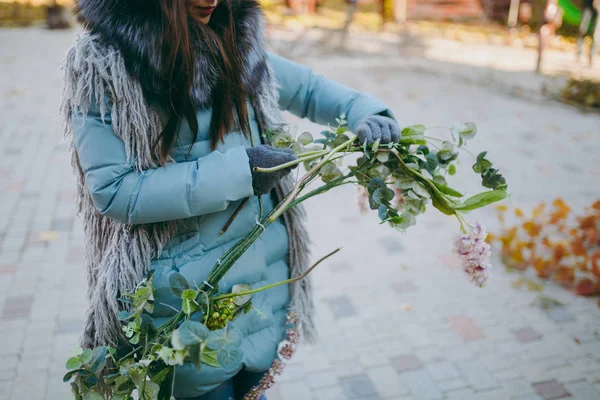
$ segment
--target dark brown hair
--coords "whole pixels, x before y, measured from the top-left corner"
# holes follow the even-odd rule
[[[195,20],[187,13],[186,0],[160,0],[163,18],[163,40],[161,60],[163,74],[162,79],[168,83],[168,89],[162,102],[171,115],[160,136],[161,161],[164,163],[175,140],[181,119],[186,119],[193,134],[193,144],[196,140],[198,132],[198,121],[196,117],[196,108],[192,96],[196,66],[196,57],[192,40],[192,30],[202,35],[202,43],[213,44],[216,51],[210,51],[212,64],[217,71],[218,81],[213,90],[211,101],[212,113],[210,128],[211,148],[215,149],[219,141],[223,141],[226,134],[237,127],[245,134],[250,132],[246,101],[247,93],[242,81],[242,63],[236,45],[235,27],[232,11],[226,1],[222,1],[215,10],[208,25]]]

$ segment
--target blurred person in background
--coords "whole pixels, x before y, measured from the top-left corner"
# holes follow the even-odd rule
[[[583,53],[584,39],[586,35],[590,34],[592,41],[588,58],[590,67],[593,63],[593,59],[596,51],[597,44],[600,39],[600,30],[598,26],[599,24],[600,18],[598,18],[598,11],[600,7],[600,0],[583,0],[583,9],[582,18],[579,30],[580,35],[578,36],[576,57],[578,64],[580,61]],[[590,33],[590,28],[592,29]]]
[[[539,31],[538,40],[538,55],[536,67],[536,72],[540,73],[543,59],[543,54],[553,36],[554,36],[557,30],[562,24],[563,11],[558,5],[558,0],[548,0],[545,7],[541,26]]]
[[[399,127],[388,108],[379,100],[312,73],[310,69],[265,51],[263,45],[265,20],[256,0],[76,0],[75,14],[87,32],[79,37],[65,58],[62,115],[65,133],[72,141],[72,162],[78,181],[78,206],[85,232],[89,303],[82,343],[84,348],[125,342],[117,315],[124,305],[118,301],[120,294],[131,292],[150,270],[154,270],[155,308],[151,316],[158,327],[181,308],[181,301],[169,291],[168,276],[176,270],[191,282],[202,283],[219,258],[256,225],[261,211],[266,215],[294,184],[289,168],[270,173],[255,173],[253,167],[274,167],[297,159],[293,150],[272,147],[264,143],[265,133],[285,129],[280,113],[281,109],[324,125],[345,113],[350,130],[357,133],[361,143],[399,141]],[[277,357],[278,345],[286,335],[288,310],[293,310],[305,338],[315,339],[310,281],[304,280],[257,294],[252,300],[257,311],[244,314],[231,323],[242,334],[243,359],[233,370],[203,365],[201,373],[189,362],[177,368],[174,394],[177,399],[241,399],[250,391],[254,400],[262,397],[258,383]],[[301,275],[308,267],[308,239],[303,208],[296,207],[270,226],[229,273],[236,276],[222,281],[220,292],[231,291],[230,282],[259,286]]]

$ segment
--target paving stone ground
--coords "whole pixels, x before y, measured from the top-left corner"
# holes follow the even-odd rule
[[[318,304],[317,319],[322,341],[315,345],[302,347],[270,395],[270,399],[354,399],[425,400],[432,399],[533,400],[567,398],[585,400],[600,399],[600,313],[595,300],[576,297],[555,285],[546,284],[543,294],[566,304],[548,313],[532,304],[539,294],[511,287],[516,276],[507,273],[496,259],[493,278],[484,290],[468,285],[451,254],[452,236],[459,230],[455,220],[433,213],[421,217],[417,225],[404,235],[379,225],[375,215],[360,215],[353,199],[353,189],[345,187],[308,203],[316,257],[342,245],[343,251],[314,272]],[[51,32],[35,29],[0,30],[0,396],[0,400],[69,400],[68,387],[61,382],[65,360],[75,350],[86,305],[84,286],[82,228],[74,213],[74,180],[70,171],[67,146],[58,135],[57,111],[60,91],[59,62],[76,32]],[[510,203],[529,209],[536,203],[560,195],[577,209],[598,198],[600,117],[540,98],[501,91],[503,86],[518,87],[521,82],[537,79],[529,73],[504,74],[507,54],[517,65],[521,56],[503,49],[480,54],[486,66],[473,66],[468,57],[459,58],[460,45],[454,46],[452,64],[395,48],[395,54],[319,52],[316,43],[288,41],[282,32],[273,31],[274,46],[281,50],[307,47],[294,58],[342,82],[377,95],[387,102],[403,125],[449,126],[458,121],[475,121],[480,131],[471,151],[486,149],[508,179],[512,196]],[[466,166],[453,182],[466,190],[478,188]],[[485,210],[469,216],[482,221],[492,230],[497,228],[493,210]],[[301,122],[301,129],[314,129],[313,124]],[[432,135],[444,135],[443,130],[433,130]],[[429,49],[440,55],[443,49]]]

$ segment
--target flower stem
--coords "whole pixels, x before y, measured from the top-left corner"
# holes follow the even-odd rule
[[[232,293],[221,295],[214,298],[213,297],[213,301],[219,301],[219,300],[237,297],[254,294],[263,291],[279,286],[295,282],[299,280],[303,279],[311,272],[322,262],[328,258],[332,256],[341,250],[341,248],[338,248],[320,259],[301,275],[297,277],[267,285],[259,288],[247,291],[242,292]]]
[[[269,168],[255,167],[253,169],[254,172],[258,172],[265,173],[275,172],[283,169],[292,167],[306,161],[308,161],[322,157],[323,155],[327,155],[330,151],[322,151],[318,153],[304,157],[299,157],[295,160]]]
[[[297,196],[303,183],[306,181],[324,165],[332,159],[336,154],[352,144],[356,139],[355,137],[343,143],[332,150],[316,165],[305,175],[303,176],[288,195],[285,200],[281,203],[273,214],[269,218],[271,222],[274,221],[284,213]]]

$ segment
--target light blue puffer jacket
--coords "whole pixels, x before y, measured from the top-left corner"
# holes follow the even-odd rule
[[[181,123],[178,138],[171,154],[176,163],[138,173],[131,163],[127,163],[124,144],[112,131],[110,116],[110,108],[103,122],[100,116],[99,106],[91,106],[85,121],[81,115],[73,115],[75,145],[88,189],[98,210],[109,217],[128,224],[141,224],[172,220],[180,220],[177,234],[166,246],[161,256],[153,261],[152,267],[155,271],[156,303],[154,316],[157,326],[175,313],[160,302],[178,308],[181,302],[168,289],[168,275],[177,270],[191,282],[202,283],[220,256],[254,227],[259,213],[257,198],[253,196],[251,173],[245,148],[250,146],[250,141],[239,132],[231,132],[214,152],[210,148],[209,128],[212,110],[198,110],[199,131],[195,143],[191,143],[193,135],[185,121]],[[226,370],[204,365],[198,374],[192,365],[179,366],[176,375],[175,397],[194,397],[202,395],[233,376],[243,368],[256,372],[266,371],[276,356],[278,343],[284,338],[287,309],[290,301],[289,286],[281,286],[253,296],[254,310],[231,322],[243,335],[242,348],[244,355],[242,362],[237,368]],[[386,107],[375,98],[313,74],[310,69],[270,53],[268,60],[280,85],[280,108],[322,124],[330,123],[345,112],[352,131],[364,117],[377,114],[390,115]],[[285,225],[280,220],[270,226],[221,281],[219,290],[228,293],[234,284],[249,284],[256,287],[289,278],[287,257],[288,241]],[[224,235],[219,233],[245,197],[252,197]],[[254,111],[250,108],[251,129],[255,144],[261,141]],[[263,196],[264,213],[270,212],[277,200],[272,196]],[[111,107],[107,97],[106,106]]]

